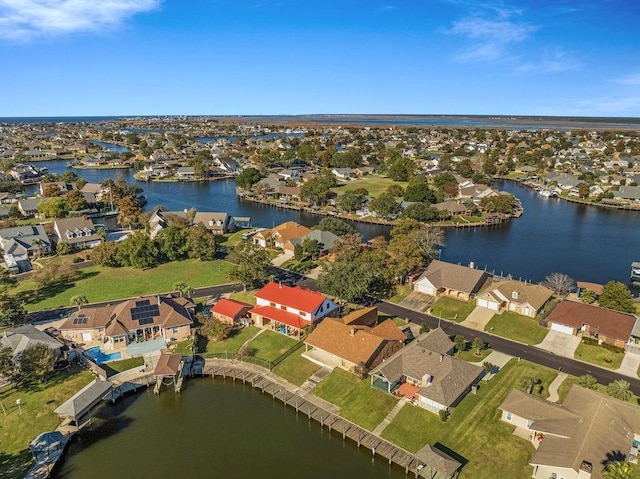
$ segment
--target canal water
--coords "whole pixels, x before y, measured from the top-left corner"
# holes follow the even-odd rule
[[[508,191],[521,199],[524,209],[524,215],[496,227],[447,229],[446,244],[441,253],[441,259],[455,263],[468,264],[472,262],[478,267],[501,274],[538,282],[542,281],[546,275],[557,271],[567,274],[576,280],[604,283],[610,280],[628,282],[631,262],[640,260],[640,212],[620,211],[583,206],[555,198],[543,198],[530,189],[513,182],[500,182],[493,186]],[[162,205],[171,210],[182,210],[194,207],[199,210],[225,211],[235,216],[251,216],[253,226],[271,227],[290,219],[311,227],[322,218],[316,215],[257,204],[240,199],[235,195],[236,187],[233,180],[221,180],[206,183],[170,182],[136,183],[143,188],[148,200],[146,208]],[[99,182],[119,174],[128,182],[135,183],[132,170],[113,170],[85,169],[73,171],[90,182]],[[365,239],[389,234],[389,227],[354,223]],[[66,161],[52,161],[45,163],[50,172],[59,173],[66,171]]]
[[[323,428],[319,424],[248,385],[227,380],[203,378],[188,381],[182,393],[177,396],[171,389],[164,389],[160,395],[154,395],[151,389],[127,397],[119,403],[103,406],[95,413],[92,428],[73,439],[57,475],[57,479],[170,478],[209,478],[242,479],[253,477],[276,479],[303,477],[310,479],[345,478],[405,478],[404,470],[389,466],[387,461],[379,457],[374,460],[369,450],[359,449],[353,442]]]

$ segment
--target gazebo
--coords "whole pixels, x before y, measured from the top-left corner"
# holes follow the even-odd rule
[[[155,367],[153,374],[156,378],[156,384],[154,391],[157,395],[160,391],[161,386],[165,380],[169,380],[164,384],[169,385],[173,384],[175,392],[180,392],[183,378],[181,374],[183,365],[182,354],[161,354]]]
[[[435,448],[430,445],[426,445],[414,455],[419,464],[417,474],[428,479],[454,479],[458,477],[462,464],[447,454]]]

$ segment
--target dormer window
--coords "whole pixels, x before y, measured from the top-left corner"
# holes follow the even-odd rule
[[[70,239],[74,238],[74,233],[70,231],[66,231],[66,236],[69,240]]]
[[[512,294],[512,299],[518,299],[519,295],[520,294],[516,291],[513,291]]]

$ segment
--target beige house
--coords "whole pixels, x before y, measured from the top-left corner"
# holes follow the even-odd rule
[[[103,239],[98,233],[97,229],[92,219],[81,217],[71,217],[67,218],[57,219],[54,223],[54,230],[56,234],[58,243],[65,243],[74,248],[92,248],[102,243]]]
[[[272,247],[283,249],[285,244],[289,241],[295,238],[299,238],[309,234],[313,231],[312,230],[293,221],[289,221],[270,229],[264,230],[257,233],[253,236],[252,241],[263,248]]]
[[[482,289],[491,282],[491,276],[484,271],[476,269],[472,265],[469,267],[445,262],[438,260],[433,260],[425,271],[413,284],[413,290],[422,293],[434,296],[450,296],[463,301],[469,301],[471,297]]]
[[[501,404],[502,420],[515,426],[515,434],[531,442],[536,449],[530,463],[534,468],[533,479],[601,479],[604,464],[612,458],[620,457],[629,461],[637,461],[638,449],[640,445],[640,408],[629,403],[617,400],[594,391],[573,385],[562,405],[558,405],[514,389]]]
[[[163,338],[166,342],[185,339],[191,336],[193,321],[192,316],[195,305],[188,299],[179,297],[175,298],[168,296],[148,296],[124,301],[117,304],[98,305],[94,306],[90,305],[84,306],[65,321],[59,329],[65,339],[83,343],[98,341],[102,343],[102,348],[106,350],[113,350],[124,349],[130,343]]]
[[[501,282],[497,283],[478,295],[476,301],[477,305],[497,312],[508,311],[514,312],[522,315],[534,318],[553,297],[553,291],[541,285],[524,283],[519,281],[511,280]]]

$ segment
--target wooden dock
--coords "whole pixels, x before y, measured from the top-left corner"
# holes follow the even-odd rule
[[[292,408],[298,413],[316,421],[322,426],[343,436],[343,440],[348,438],[357,444],[358,448],[363,447],[370,451],[373,456],[378,455],[388,460],[389,464],[395,464],[404,469],[406,473],[417,471],[418,462],[413,454],[391,443],[353,423],[329,411],[308,396],[303,395],[268,377],[268,371],[261,372],[242,364],[233,364],[215,361],[207,361],[203,371],[204,375],[208,375],[231,379],[249,384],[263,393],[270,395]]]

